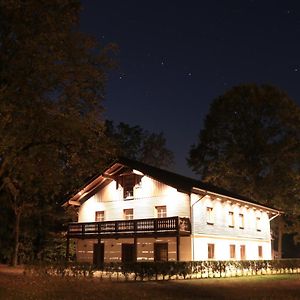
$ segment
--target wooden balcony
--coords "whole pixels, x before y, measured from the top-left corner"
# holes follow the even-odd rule
[[[70,223],[68,226],[68,238],[81,238],[85,239],[90,238],[108,238],[129,237],[166,236],[187,236],[191,234],[191,229],[190,218],[174,217],[144,219],[124,220],[97,222],[79,223]]]

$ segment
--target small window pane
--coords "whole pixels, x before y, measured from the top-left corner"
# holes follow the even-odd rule
[[[207,207],[206,213],[207,211],[207,224],[211,225],[214,224],[214,220],[213,209],[212,207]]]
[[[133,209],[124,209],[124,219],[127,220],[132,220],[133,218]]]
[[[260,217],[256,217],[256,229],[257,231],[261,231],[261,218]]]
[[[234,227],[234,212],[230,211],[229,212],[229,216],[228,223],[229,227]]]
[[[167,217],[167,210],[166,206],[156,206],[156,214],[157,218],[162,218]]]
[[[246,258],[246,249],[245,245],[241,245],[240,248],[240,252],[241,260],[245,260]]]
[[[258,246],[258,256],[260,259],[263,258],[263,251],[262,246]]]
[[[230,259],[235,259],[236,257],[236,249],[235,245],[230,245]]]
[[[100,222],[104,221],[104,211],[96,211],[95,214],[95,220],[96,222]]]
[[[239,214],[239,227],[240,229],[244,229],[244,215],[243,214]]]
[[[208,259],[214,259],[215,257],[214,248],[215,248],[214,246],[216,245],[212,244],[208,244]]]

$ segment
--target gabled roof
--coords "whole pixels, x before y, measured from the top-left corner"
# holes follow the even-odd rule
[[[73,195],[65,205],[71,202],[73,204],[85,201],[106,185],[112,181],[114,177],[129,169],[141,172],[151,178],[177,189],[178,191],[189,194],[193,192],[198,193],[202,193],[213,194],[233,199],[247,202],[266,208],[265,206],[247,197],[236,194],[229,191],[201,181],[184,176],[140,162],[126,158],[119,158],[114,162],[100,174],[96,175],[85,184],[80,191]],[[270,210],[279,211],[268,207]]]

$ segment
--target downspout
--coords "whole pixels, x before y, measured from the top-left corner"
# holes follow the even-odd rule
[[[269,223],[270,222],[281,214],[280,213],[279,211],[278,213],[274,215],[274,216],[269,219]]]
[[[194,216],[194,205],[198,203],[200,201],[206,196],[207,196],[207,191],[204,191],[204,195],[201,195],[203,196],[199,198],[196,202],[191,205],[191,209],[190,213],[191,217],[191,222],[192,226],[191,224],[192,234],[192,261],[194,261],[194,248],[195,238],[194,238],[195,236],[194,231],[195,233]],[[192,200],[191,197],[191,193],[190,196],[190,201]]]

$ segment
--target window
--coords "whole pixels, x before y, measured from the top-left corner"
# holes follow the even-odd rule
[[[214,251],[215,245],[213,244],[208,244],[208,259],[213,259],[215,258],[215,254]]]
[[[241,245],[240,248],[240,254],[241,260],[245,260],[246,258],[246,249],[245,245]]]
[[[130,199],[134,197],[134,187],[136,182],[136,178],[135,174],[131,174],[133,175],[129,175],[123,176],[123,195],[124,199]]]
[[[104,221],[104,211],[96,211],[95,214],[95,220],[96,222],[100,222]]]
[[[168,243],[154,243],[154,261],[168,261]]]
[[[158,218],[162,218],[167,217],[167,210],[166,206],[157,206],[155,207],[156,211],[156,217]]]
[[[124,209],[124,219],[127,220],[132,220],[133,218],[133,209]]]
[[[256,217],[256,229],[257,231],[261,231],[261,218],[260,217]]]
[[[262,246],[258,246],[258,258],[261,259],[263,258],[263,250]]]
[[[236,257],[236,246],[234,245],[230,245],[230,259],[235,259]]]
[[[215,224],[214,223],[213,208],[211,207],[207,207],[206,214],[207,212],[207,224],[211,225]]]
[[[234,227],[234,212],[230,211],[229,212],[228,226],[232,228]]]
[[[244,214],[239,214],[239,227],[240,229],[244,229]]]

